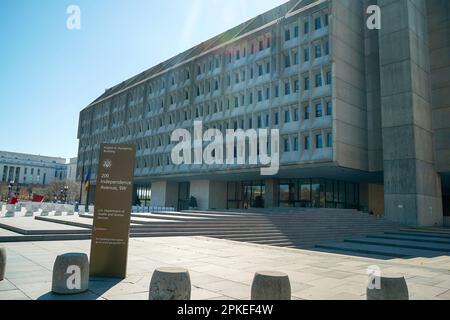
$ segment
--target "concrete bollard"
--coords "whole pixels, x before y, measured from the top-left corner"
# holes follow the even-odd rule
[[[251,291],[251,300],[291,300],[291,288],[289,279],[288,275],[280,272],[270,271],[260,271],[256,272],[253,280]]]
[[[93,205],[89,205],[89,209],[88,207],[89,211],[89,214],[93,215],[94,213],[95,206]]]
[[[55,204],[54,207],[54,215],[57,216],[62,216],[63,209],[63,205],[59,204]]]
[[[74,206],[69,204],[67,204],[63,207],[65,207],[65,211],[67,215],[74,215]]]
[[[25,217],[33,217],[34,214],[33,205],[32,203],[26,203],[25,206]]]
[[[188,270],[181,268],[159,268],[154,271],[151,279],[149,295],[149,300],[190,300],[191,294],[191,285],[190,276]]]
[[[7,206],[6,204],[6,211],[4,217],[15,217],[15,209],[16,211],[15,205],[8,204]]]
[[[6,267],[7,260],[6,249],[2,247],[0,247],[0,281],[2,281],[4,279]]]
[[[87,255],[83,253],[69,253],[57,256],[53,267],[52,288],[52,292],[59,294],[74,294],[81,293],[88,290],[89,280],[89,264]]]
[[[379,288],[374,287],[372,288],[367,287],[366,294],[367,300],[409,300],[409,294],[407,285],[406,281],[404,277],[394,278],[380,277]]]
[[[49,204],[45,203],[43,203],[41,207],[42,210],[40,215],[43,216],[48,216],[50,211],[50,207]]]

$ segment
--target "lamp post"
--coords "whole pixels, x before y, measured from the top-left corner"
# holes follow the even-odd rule
[[[69,190],[68,186],[64,186],[64,203],[67,203],[67,200],[68,188]]]

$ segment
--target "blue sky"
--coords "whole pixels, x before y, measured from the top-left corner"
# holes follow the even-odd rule
[[[66,157],[76,156],[78,147],[77,132],[79,112],[108,88],[221,32],[287,1],[282,0],[73,0],[1,0],[0,8],[0,150]],[[70,30],[66,29],[67,7],[73,3],[81,8],[81,30]]]

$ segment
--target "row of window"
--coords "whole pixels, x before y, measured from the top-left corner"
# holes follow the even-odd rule
[[[284,35],[284,39],[285,41],[289,41],[293,38],[298,38],[299,36],[300,30],[298,25],[294,25],[293,27],[288,26],[285,30]],[[329,18],[328,14],[326,14],[322,17],[319,16],[314,18],[314,30],[318,30],[322,28],[323,24],[326,27],[329,23]],[[310,32],[310,21],[308,20],[303,22],[303,34],[306,35]]]
[[[321,149],[325,147],[329,148],[333,148],[333,136],[331,132],[325,134],[326,143],[324,146],[323,136],[322,132],[314,135],[315,139],[315,149]],[[297,137],[292,138],[294,139],[286,138],[283,139],[284,152],[299,151],[299,138]],[[303,150],[311,150],[311,139],[309,135],[303,136]]]

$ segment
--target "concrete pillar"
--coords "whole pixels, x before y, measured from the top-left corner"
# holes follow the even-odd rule
[[[407,0],[379,0],[382,13],[382,24],[379,38],[381,83],[382,126],[384,181],[385,213],[388,219],[412,226],[423,226],[442,225],[443,221],[440,178],[434,169],[433,142],[431,122],[431,105],[430,70],[426,13],[426,0],[411,1]]]
[[[269,180],[265,180],[265,208],[269,208],[278,206],[278,202],[277,181],[273,179],[267,179]]]
[[[165,180],[161,181],[152,182],[151,189],[152,195],[151,199],[150,206],[155,207],[172,207],[177,208],[178,204],[178,182],[170,182]]]
[[[197,199],[198,209],[202,210],[219,209],[225,209],[227,206],[227,183],[222,181],[198,180],[192,180],[190,187],[190,195]]]

